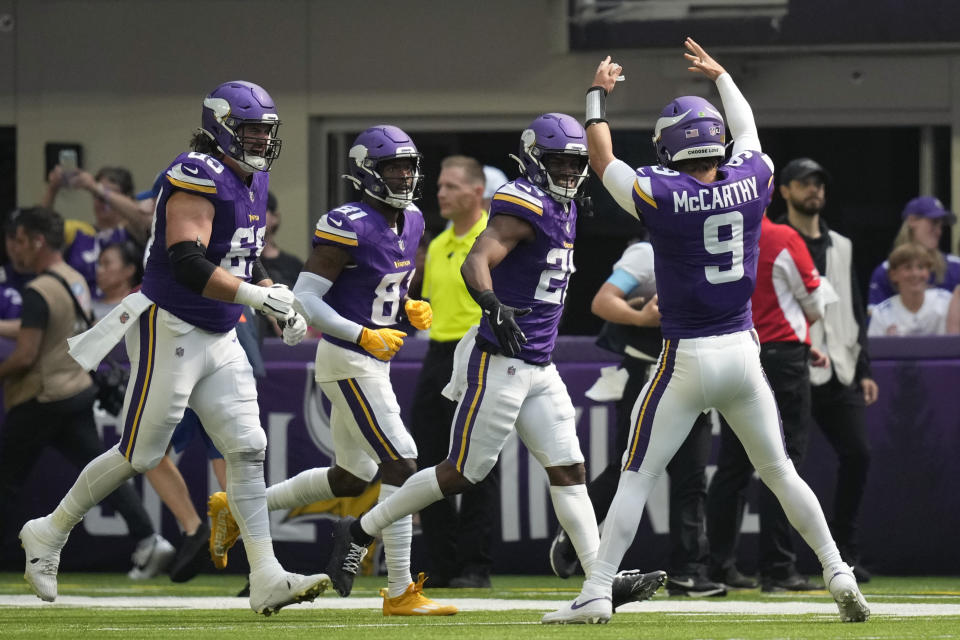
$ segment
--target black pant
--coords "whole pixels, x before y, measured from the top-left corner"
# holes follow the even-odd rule
[[[5,519],[0,526],[3,544],[6,551],[8,538],[19,528],[7,520],[12,512],[11,508],[35,463],[45,447],[50,446],[57,450],[72,464],[80,469],[103,452],[104,446],[97,433],[93,412],[94,391],[92,387],[77,395],[60,401],[42,403],[34,399],[9,409],[0,432],[0,518]],[[154,534],[154,529],[137,493],[130,484],[125,482],[106,498],[106,502],[123,516],[133,539],[140,540]]]
[[[459,513],[453,495],[438,501],[420,511],[421,525],[432,572],[431,583],[438,587],[451,578],[468,574],[489,575],[492,565],[491,546],[499,509],[499,464],[485,478],[461,495]],[[453,368],[453,359],[457,341],[445,342],[431,341],[419,375],[412,408],[411,431],[418,449],[418,469],[435,466],[447,458],[450,448],[450,435],[456,404],[440,394],[450,378]]]
[[[870,462],[870,450],[865,421],[865,406],[861,389],[857,381],[845,386],[834,376],[827,383],[812,387],[812,404],[813,418],[838,456],[838,471],[832,517],[828,517],[832,534],[846,562],[855,562],[859,561],[858,519]]]
[[[742,445],[725,420],[721,420],[721,440],[717,470],[711,481],[707,501],[707,527],[709,540],[711,573],[722,575],[735,564],[735,555],[746,501],[744,493],[754,469]],[[797,469],[801,466],[808,444],[811,409],[811,393],[808,364],[809,347],[800,343],[779,342],[762,344],[760,360],[778,406],[787,453]],[[761,576],[774,579],[784,579],[794,574],[796,557],[791,540],[791,527],[776,497],[762,482],[758,492],[758,508],[760,520],[759,551],[759,567]]]
[[[709,458],[711,442],[711,426],[707,414],[700,414],[690,433],[667,467],[670,483],[669,519],[671,544],[671,565],[668,572],[677,576],[699,574],[705,570],[708,555],[704,509],[706,494],[705,468]],[[630,418],[633,406],[647,380],[648,365],[628,357],[621,365],[630,373],[623,395],[616,405],[616,451],[609,464],[587,487],[598,523],[604,521],[617,489],[621,472],[621,459],[627,445],[632,426]]]

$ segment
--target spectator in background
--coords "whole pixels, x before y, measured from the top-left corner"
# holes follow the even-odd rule
[[[94,226],[78,220],[65,221],[65,239],[64,260],[83,275],[96,298],[96,268],[99,251],[105,246],[132,239],[141,244],[145,244],[150,235],[151,217],[141,210],[134,198],[133,176],[124,167],[103,167],[94,176],[81,169],[66,172],[58,165],[50,171],[46,188],[41,198],[41,206],[49,208],[53,206],[58,194],[63,187],[87,190],[93,197]]]
[[[485,211],[489,211],[492,198],[498,189],[509,181],[505,173],[498,168],[490,165],[484,165],[483,169],[484,177],[484,188],[481,208]]]
[[[939,252],[914,242],[907,242],[896,247],[885,262],[890,282],[897,293],[874,306],[869,322],[868,336],[941,335],[947,333],[947,318],[953,294],[939,287],[928,287],[935,262],[941,258]]]
[[[481,309],[467,291],[460,269],[476,238],[487,225],[487,213],[482,204],[485,180],[485,172],[475,159],[460,155],[444,158],[438,180],[438,199],[440,215],[451,224],[428,245],[424,271],[422,298],[430,300],[434,312],[429,347],[419,374],[411,414],[411,430],[418,449],[417,469],[433,467],[446,459],[450,449],[450,432],[456,404],[440,394],[452,375],[455,348],[468,329],[480,322]],[[495,471],[464,493],[458,511],[455,496],[448,496],[420,510],[420,519],[431,569],[431,587],[490,587],[491,544],[499,510],[499,474]]]
[[[20,317],[22,310],[22,298],[21,294],[15,287],[4,284],[0,284],[0,337],[15,339],[20,327]]]
[[[764,215],[759,243],[756,286],[751,298],[753,323],[760,343],[760,360],[778,407],[787,455],[798,470],[806,453],[811,415],[811,393],[808,363],[825,367],[827,359],[818,351],[810,349],[809,325],[822,317],[828,296],[803,240],[792,227],[773,223]],[[711,562],[710,577],[732,586],[752,587],[736,568],[735,555],[745,504],[744,492],[755,470],[743,446],[725,420],[721,420],[721,439],[717,469],[710,483],[707,501],[707,526]],[[820,589],[797,572],[789,522],[776,497],[765,484],[758,489],[760,525],[759,546],[759,570],[763,592]]]
[[[63,219],[52,210],[36,207],[20,211],[7,227],[8,247],[14,267],[24,273],[42,274],[29,282],[25,288],[22,321],[15,350],[0,366],[0,376],[4,383],[4,405],[7,411],[0,438],[0,517],[7,518],[12,512],[10,506],[44,448],[52,446],[77,467],[82,467],[101,453],[103,445],[96,431],[93,410],[95,388],[89,375],[67,352],[67,339],[87,326],[77,311],[90,316],[90,294],[83,277],[62,260]],[[131,579],[149,579],[164,569],[176,553],[172,545],[156,533],[132,485],[123,483],[105,499],[122,515],[137,546],[133,554],[134,566],[128,574]]]
[[[830,526],[844,561],[851,565],[859,582],[867,582],[871,575],[860,563],[858,543],[858,520],[870,462],[870,450],[866,431],[865,408],[877,400],[878,388],[872,377],[867,350],[866,328],[867,324],[854,266],[851,240],[828,228],[820,214],[825,204],[825,185],[830,176],[820,164],[809,158],[797,158],[785,165],[780,175],[779,190],[787,205],[786,222],[800,233],[820,274],[830,282],[839,299],[827,307],[822,319],[811,326],[811,346],[829,357],[828,367],[810,369],[813,417],[838,456],[838,475]]]
[[[292,289],[303,265],[303,261],[296,256],[280,249],[276,243],[276,233],[279,229],[281,220],[276,196],[269,191],[267,201],[265,236],[265,245],[260,259],[274,283],[283,284]],[[259,315],[256,324],[261,336],[281,337],[282,332],[276,320],[264,315]]]
[[[591,307],[593,313],[606,321],[597,344],[624,356],[621,365],[629,374],[616,407],[616,449],[609,465],[586,486],[598,523],[604,522],[616,492],[620,477],[622,455],[626,449],[631,429],[631,411],[649,376],[650,365],[656,363],[662,344],[653,250],[650,242],[637,242],[627,247],[610,276],[595,295]],[[699,597],[727,595],[725,586],[707,579],[708,555],[705,512],[706,490],[705,468],[711,451],[711,424],[708,413],[700,413],[691,431],[667,467],[670,479],[669,516],[671,555],[666,585],[669,595]],[[566,578],[573,574],[577,564],[576,552],[569,538],[561,527],[550,548],[551,567],[559,577]]]
[[[280,227],[281,219],[276,196],[270,191],[267,201],[265,236],[265,245],[260,257],[261,261],[275,283],[284,284],[292,289],[303,266],[303,261],[298,257],[279,248],[276,242],[276,234]]]
[[[100,298],[93,301],[92,307],[95,319],[101,319],[127,295],[140,285],[143,275],[143,248],[132,241],[128,240],[103,247],[97,261],[96,282],[101,294]]]
[[[932,252],[932,259],[928,283],[950,293],[960,284],[960,258],[951,254],[945,254],[940,249],[940,241],[945,227],[956,223],[956,215],[945,209],[939,199],[929,196],[919,196],[909,201],[905,206],[902,213],[903,222],[893,244],[894,249],[903,244],[912,242],[920,244]],[[876,306],[897,293],[888,272],[890,267],[888,259],[875,268],[871,277],[868,295],[868,310],[871,314]]]

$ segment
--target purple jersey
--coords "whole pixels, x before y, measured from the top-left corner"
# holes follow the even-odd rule
[[[492,270],[493,290],[503,304],[518,308],[531,308],[532,312],[515,320],[528,340],[517,357],[528,362],[540,364],[549,362],[555,343],[569,279],[574,270],[573,253],[576,231],[576,205],[571,202],[568,209],[522,177],[502,186],[493,197],[490,207],[490,219],[497,215],[512,215],[527,221],[535,230],[535,239],[531,242],[520,243]],[[481,321],[478,334],[489,343],[498,344],[488,322]]]
[[[164,309],[181,319],[202,329],[216,333],[224,333],[235,327],[243,309],[241,305],[217,301],[193,292],[175,280],[167,252],[166,239],[166,203],[173,193],[181,190],[189,194],[206,198],[213,204],[215,211],[210,239],[205,258],[245,281],[250,281],[252,266],[264,247],[266,204],[269,177],[266,172],[255,172],[249,186],[231,170],[212,157],[195,151],[179,155],[165,172],[166,179],[158,196],[152,236],[147,247],[147,256],[142,290],[144,294]]]
[[[0,285],[0,319],[6,320],[20,318],[22,310],[22,298],[20,293],[15,287],[4,285]]]
[[[96,275],[99,255],[103,248],[115,244],[123,243],[130,238],[128,231],[122,227],[118,227],[97,231],[93,226],[81,221],[71,219],[65,221],[64,229],[65,235],[64,260],[84,277],[91,292],[98,298],[101,294],[97,288]]]
[[[758,151],[743,151],[719,168],[716,182],[705,184],[688,175],[658,165],[638,168],[633,195],[635,205],[649,231],[655,258],[655,269],[664,338],[692,338],[726,334],[749,329],[753,326],[750,301],[755,285],[761,221],[773,189],[772,161]]]
[[[876,267],[872,274],[869,285],[868,302],[868,309],[888,299],[898,294],[889,279],[889,262],[885,260]],[[940,252],[946,267],[943,282],[936,282],[936,273],[931,273],[929,282],[931,287],[936,287],[952,292],[960,283],[960,258],[951,254]]]
[[[424,230],[423,215],[416,206],[410,205],[400,215],[396,232],[388,225],[386,219],[371,206],[361,202],[352,202],[334,209],[321,217],[316,225],[312,246],[329,245],[345,250],[350,256],[350,260],[323,299],[342,317],[367,327],[395,327],[415,269],[416,252]],[[356,344],[328,335],[322,335],[324,340],[365,355],[370,355]]]

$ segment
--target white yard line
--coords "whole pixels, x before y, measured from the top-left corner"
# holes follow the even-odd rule
[[[836,615],[835,604],[823,602],[760,602],[710,599],[666,600],[655,599],[644,603],[634,603],[620,607],[618,612],[658,612],[682,615],[755,615],[759,616],[815,614]],[[244,598],[210,597],[108,597],[60,596],[55,603],[46,603],[31,595],[0,595],[0,607],[67,607],[129,609],[194,609],[203,610],[226,609],[249,609],[248,601]],[[456,605],[461,611],[555,610],[568,600],[515,600],[471,598],[445,599],[443,603]],[[960,616],[960,604],[918,603],[888,603],[872,601],[870,605],[872,615],[909,617],[928,616]],[[347,598],[325,597],[310,603],[295,605],[297,609],[379,609],[382,605],[382,598]]]

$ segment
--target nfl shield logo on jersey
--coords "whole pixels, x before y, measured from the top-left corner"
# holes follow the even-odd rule
[[[253,190],[249,191],[249,197],[251,202],[254,202],[255,200],[255,196]]]
[[[184,348],[182,347],[177,347],[175,351],[176,356],[181,358],[184,354]]]
[[[517,369],[513,366],[509,366],[507,370],[507,374],[511,376],[515,375]]]
[[[129,319],[130,317],[128,312],[124,311],[119,317],[119,320],[121,324],[125,324]]]
[[[405,244],[403,240],[399,238],[398,243],[399,247],[401,251],[405,250]]]

